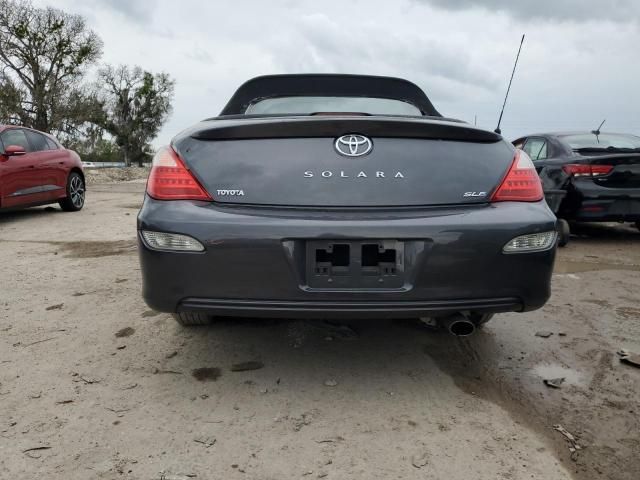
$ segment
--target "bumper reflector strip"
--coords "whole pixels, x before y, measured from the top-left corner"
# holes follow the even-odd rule
[[[193,252],[200,252],[205,250],[203,245],[197,240],[186,235],[170,233],[150,231],[142,230],[141,234],[148,247],[155,250]]]
[[[523,253],[543,251],[551,249],[555,243],[557,235],[556,231],[548,231],[545,232],[523,235],[514,238],[503,247],[503,253]]]

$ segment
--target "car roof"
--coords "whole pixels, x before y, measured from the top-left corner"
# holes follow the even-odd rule
[[[441,116],[422,89],[413,83],[401,78],[363,75],[335,74],[286,74],[278,75],[259,76],[248,81],[239,87],[222,111],[220,116],[244,114],[250,104],[260,99],[287,96],[357,96],[393,99],[404,101],[414,105],[426,116]]]
[[[28,127],[20,125],[8,124],[0,124],[0,131],[10,128],[19,128],[27,130],[30,130],[41,134],[48,135],[50,135],[44,132]]]
[[[9,128],[20,128],[25,130],[29,130],[45,136],[46,137],[50,139],[60,146],[63,146],[60,142],[54,135],[44,132],[31,128],[20,125],[4,124],[0,124],[0,132],[1,132]]]
[[[32,128],[20,125],[6,124],[0,124],[0,131],[2,131],[9,128],[18,128],[26,130],[28,130],[44,135],[53,139],[55,139],[55,138],[52,134],[48,133]]]

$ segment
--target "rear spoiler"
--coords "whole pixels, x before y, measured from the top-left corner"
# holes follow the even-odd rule
[[[220,117],[203,122],[182,134],[199,140],[229,140],[279,138],[335,137],[350,133],[356,133],[373,137],[389,137],[446,140],[488,143],[495,143],[503,138],[494,132],[479,129],[462,122],[433,120],[401,117],[338,117],[307,116],[301,117],[246,119],[227,119]]]
[[[335,96],[339,97],[348,96],[384,98],[403,101],[413,105],[419,109],[423,115],[442,117],[423,91],[416,85],[401,78],[361,75],[329,74],[289,74],[287,75],[271,75],[256,77],[244,83],[234,94],[222,111],[220,115],[227,115],[244,114],[249,106],[260,99],[293,96]]]

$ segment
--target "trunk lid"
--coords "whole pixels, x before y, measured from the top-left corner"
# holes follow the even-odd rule
[[[390,207],[486,203],[512,163],[515,149],[498,135],[461,123],[410,118],[370,117],[287,117],[287,118],[216,120],[205,122],[184,133],[172,144],[187,166],[217,202],[260,205],[315,207]],[[336,138],[351,134],[366,135],[372,141],[372,149],[368,154],[356,157],[342,156],[335,148]]]
[[[584,161],[592,165],[609,165],[614,168],[607,174],[593,177],[593,181],[600,186],[611,188],[630,189],[636,189],[640,188],[640,153],[634,153],[630,154],[601,154],[588,157]]]

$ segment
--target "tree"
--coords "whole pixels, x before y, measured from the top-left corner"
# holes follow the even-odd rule
[[[136,67],[119,66],[119,67],[106,66],[99,71],[99,77],[102,89],[106,92],[102,100],[104,104],[106,117],[102,125],[105,130],[114,137],[116,144],[121,148],[127,167],[134,161],[142,166],[143,161],[149,157],[150,147],[149,143],[158,133],[160,129],[172,111],[171,103],[174,89],[174,81],[165,73],[153,74]]]
[[[102,109],[95,94],[83,87],[80,82],[87,68],[98,60],[102,51],[102,43],[98,36],[88,28],[81,16],[68,14],[55,8],[36,8],[27,0],[0,0],[0,122],[20,124],[47,132],[54,132],[78,135],[79,129],[88,122],[94,122],[100,119]]]
[[[104,131],[102,127],[92,124],[87,127],[82,137],[78,138],[69,138],[66,142],[67,147],[77,152],[84,162],[120,162],[122,158],[120,149],[110,137],[105,138]]]

